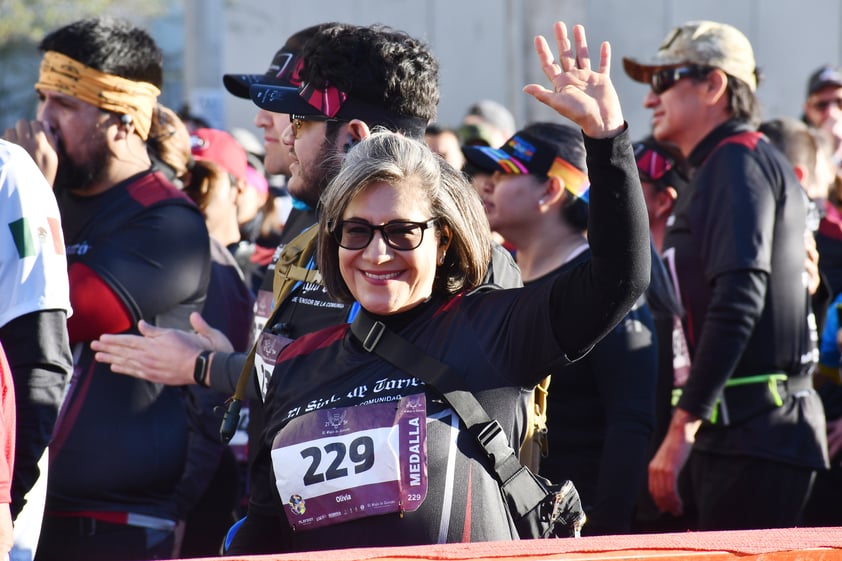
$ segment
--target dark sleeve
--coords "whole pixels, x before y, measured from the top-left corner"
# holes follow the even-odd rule
[[[79,259],[103,279],[119,297],[132,315],[134,325],[141,317],[160,326],[190,330],[187,320],[190,311],[201,309],[210,274],[210,250],[208,234],[203,218],[196,208],[182,204],[160,204],[139,213],[124,226],[102,240],[90,251]]]
[[[592,350],[587,359],[597,377],[598,386],[606,421],[596,492],[597,496],[592,498],[593,510],[589,515],[589,534],[625,533],[630,531],[634,507],[643,489],[647,471],[650,441],[654,425],[655,398],[657,374],[657,351],[653,321],[647,307],[643,305],[636,308]]]
[[[16,318],[0,328],[0,339],[5,349],[14,380],[17,412],[16,453],[12,491],[12,516],[17,516],[24,504],[24,497],[38,478],[39,472],[37,464],[50,439],[61,403],[65,385],[72,371],[72,358],[68,342],[67,319],[65,310],[46,310],[27,314]]]
[[[592,259],[567,274],[557,276],[550,297],[550,308],[559,312],[553,314],[553,330],[568,359],[578,359],[622,320],[648,285],[650,276],[650,246],[647,213],[627,129],[616,137],[607,139],[592,139],[584,136],[590,181],[588,236]]]
[[[815,294],[811,295],[811,308],[815,318],[816,324],[816,330],[818,334],[822,333],[826,316],[833,298],[827,278],[824,274],[820,273],[820,284]]]
[[[747,270],[720,275],[713,280],[711,299],[704,321],[704,327],[695,351],[690,374],[677,407],[704,419],[709,419],[713,412],[716,400],[738,363],[757,322],[763,310],[769,274],[755,270]]]
[[[184,520],[205,492],[217,469],[226,445],[222,443],[219,434],[221,416],[215,413],[215,406],[223,406],[227,396],[209,389],[192,385],[184,388],[188,422],[188,438],[185,468],[176,490],[176,502],[180,520]]]
[[[239,377],[246,362],[248,354],[244,353],[231,353],[215,352],[210,366],[209,379],[210,387],[219,392],[229,395],[234,393]],[[246,399],[261,399],[256,386],[256,378],[252,368],[252,379],[247,386]]]

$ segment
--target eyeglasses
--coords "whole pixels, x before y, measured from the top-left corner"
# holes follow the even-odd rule
[[[359,250],[368,246],[372,240],[375,231],[380,231],[388,246],[399,251],[411,251],[420,246],[423,240],[424,231],[436,224],[437,219],[433,218],[424,222],[394,221],[378,226],[359,220],[341,221],[331,230],[340,247],[351,250]]]
[[[290,120],[293,131],[294,138],[298,139],[301,129],[306,122],[346,122],[345,120],[332,118],[322,115],[306,115],[308,116],[292,114],[290,116]]]
[[[842,110],[842,98],[833,98],[831,99],[819,100],[814,102],[810,104],[812,108],[820,112],[824,112],[828,110],[831,106],[835,106],[837,109]]]
[[[703,78],[713,69],[712,67],[696,66],[683,66],[685,67],[668,68],[657,71],[652,74],[650,81],[650,85],[653,93],[659,95],[665,92],[671,88],[679,81],[684,78]]]

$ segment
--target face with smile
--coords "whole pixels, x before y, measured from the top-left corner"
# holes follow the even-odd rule
[[[375,231],[371,241],[365,248],[354,250],[338,247],[339,270],[350,292],[363,308],[374,314],[388,315],[406,311],[425,301],[432,293],[437,265],[447,248],[439,244],[440,235],[437,226],[423,230],[423,239],[417,249],[405,251],[396,250],[388,245],[379,231]],[[434,217],[424,191],[415,185],[406,183],[395,186],[384,182],[377,182],[372,184],[350,201],[342,216],[342,220],[359,220],[374,225],[381,225],[394,221],[426,222]]]

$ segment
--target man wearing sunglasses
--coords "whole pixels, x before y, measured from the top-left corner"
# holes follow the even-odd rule
[[[643,103],[653,111],[652,131],[656,141],[674,144],[690,164],[692,180],[676,202],[673,222],[665,235],[664,250],[686,311],[685,326],[692,359],[691,370],[675,408],[666,435],[649,468],[649,489],[659,509],[678,515],[685,508],[677,489],[678,475],[687,461],[700,530],[784,527],[798,525],[816,471],[828,465],[823,410],[810,378],[814,362],[808,327],[808,295],[804,280],[806,203],[796,176],[784,158],[756,130],[759,113],[756,66],[750,41],[734,26],[708,21],[694,21],[672,30],[652,59],[624,58],[624,67],[630,78],[651,86]]]
[[[808,79],[807,94],[803,109],[803,120],[809,125],[825,131],[833,141],[834,160],[838,166],[842,161],[842,69],[829,65],[824,65],[813,72]]]

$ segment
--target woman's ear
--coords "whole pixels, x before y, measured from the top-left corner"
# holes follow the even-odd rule
[[[538,203],[539,209],[545,206],[552,206],[559,203],[562,199],[565,189],[563,180],[554,176],[550,176],[543,184],[543,190],[541,193]]]
[[[439,234],[439,246],[445,248],[445,252],[449,246],[451,242],[452,235],[449,226],[445,224],[440,227]]]
[[[439,246],[437,254],[437,259],[439,266],[444,263],[445,256],[448,250],[452,240],[452,233],[448,225],[441,225],[439,232]]]

